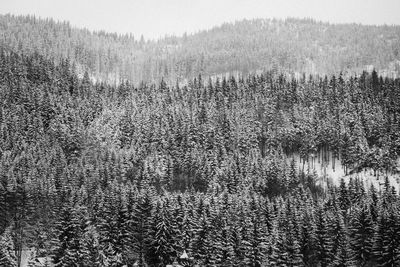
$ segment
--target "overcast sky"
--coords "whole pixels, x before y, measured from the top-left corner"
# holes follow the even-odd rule
[[[59,20],[69,20],[73,26],[84,27],[93,30],[105,30],[110,32],[127,33],[132,33],[138,38],[143,34],[145,38],[157,38],[169,34],[181,35],[185,32],[191,33],[203,29],[207,29],[225,22],[231,22],[245,18],[279,18],[294,17],[301,18],[308,17],[328,22],[343,23],[353,22],[367,24],[395,24],[400,25],[400,0],[253,0],[61,0],[0,0],[0,14],[34,14],[43,18],[50,17]]]

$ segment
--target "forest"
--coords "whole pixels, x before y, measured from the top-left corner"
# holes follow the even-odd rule
[[[322,181],[313,171],[300,168],[297,162],[288,160],[288,155],[295,152],[303,159],[314,153],[319,161],[340,161],[348,173],[371,169],[378,176],[397,175],[400,144],[400,80],[381,76],[375,71],[349,77],[341,74],[325,76],[304,75],[299,79],[275,70],[229,78],[206,79],[199,75],[184,84],[172,84],[162,79],[158,82],[142,82],[138,85],[126,80],[117,85],[92,79],[88,71],[80,76],[75,63],[67,57],[56,60],[37,53],[23,53],[2,46],[0,59],[0,267],[20,266],[24,254],[29,253],[28,266],[164,266],[177,261],[186,266],[400,266],[400,197],[386,177],[380,187],[366,187],[363,179],[343,178],[338,182]]]
[[[338,74],[342,71],[348,75],[360,74],[364,70],[371,72],[374,67],[383,75],[393,78],[400,78],[400,26],[392,25],[377,26],[356,24],[333,24],[307,19],[262,19],[244,20],[233,23],[226,23],[211,29],[181,36],[166,36],[157,40],[147,40],[142,36],[124,35],[102,31],[96,32],[71,26],[69,22],[58,21],[30,16],[0,15],[0,44],[20,54],[30,55],[36,52],[59,63],[63,59],[68,58],[77,68],[81,76],[87,70],[90,76],[99,80],[119,83],[121,79],[128,80],[137,86],[141,81],[159,83],[163,77],[166,82],[189,81],[200,74],[205,77],[228,73],[245,75],[258,71],[262,72],[273,69],[277,72],[296,74]]]

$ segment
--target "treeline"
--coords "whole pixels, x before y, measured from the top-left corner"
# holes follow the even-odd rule
[[[200,76],[185,86],[171,86],[162,80],[159,85],[142,83],[138,88],[127,82],[115,86],[91,82],[88,72],[80,79],[68,59],[57,64],[37,54],[23,56],[3,48],[0,54],[0,218],[1,245],[0,266],[12,266],[24,248],[33,248],[39,256],[48,255],[62,266],[118,266],[123,263],[144,262],[153,266],[171,261],[185,250],[201,265],[254,265],[269,264],[297,266],[334,263],[344,260],[361,266],[370,262],[398,265],[398,196],[387,183],[382,192],[365,191],[361,181],[354,181],[337,189],[332,185],[327,193],[316,185],[317,177],[312,173],[299,173],[295,163],[286,160],[286,154],[298,151],[303,158],[323,150],[333,150],[349,170],[371,168],[378,172],[396,172],[396,162],[400,149],[399,108],[400,99],[399,80],[381,78],[374,72],[346,79],[341,76],[328,78],[308,77],[296,80],[270,72],[257,76],[205,81]],[[358,238],[374,248],[356,256],[362,250],[353,244],[356,239],[350,231],[367,228]],[[359,224],[353,221],[358,216],[372,217],[372,221]],[[310,231],[310,236],[301,241],[301,231]],[[299,249],[305,241],[310,242],[308,251]],[[331,233],[337,228],[337,238]]]
[[[88,68],[89,74],[106,81],[119,82],[120,79],[127,79],[136,84],[142,81],[160,81],[162,77],[169,81],[182,80],[202,74],[204,77],[228,73],[251,73],[256,71],[274,69],[278,72],[336,74],[340,71],[358,73],[371,65],[388,75],[400,75],[400,30],[399,26],[368,26],[356,24],[331,24],[305,19],[272,20],[268,19],[246,20],[231,24],[224,24],[210,30],[178,37],[174,36],[162,38],[156,41],[150,41],[138,36],[111,34],[103,32],[91,32],[87,30],[74,28],[68,22],[56,22],[50,19],[41,19],[29,16],[0,15],[0,43],[19,53],[29,55],[37,51],[59,62],[63,58],[69,58],[82,74]]]

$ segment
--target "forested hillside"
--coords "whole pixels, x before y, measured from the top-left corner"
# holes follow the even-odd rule
[[[387,181],[381,189],[364,187],[362,179],[342,180],[339,187],[330,184],[326,191],[317,185],[319,177],[286,160],[286,155],[296,151],[305,159],[311,154],[317,155],[319,161],[340,159],[350,173],[368,167],[383,175],[397,172],[396,162],[400,152],[400,83],[398,79],[381,78],[374,72],[346,78],[341,75],[322,78],[306,77],[296,80],[274,72],[213,81],[197,77],[184,86],[170,86],[164,81],[136,86],[128,82],[115,86],[104,83],[92,83],[87,72],[80,79],[72,66],[73,59],[58,59],[56,63],[37,53],[16,53],[4,47],[0,55],[0,266],[15,266],[23,251],[29,248],[32,253],[30,264],[35,267],[35,258],[45,258],[61,266],[108,266],[137,265],[161,266],[172,263],[186,250],[191,265],[218,266],[398,266],[400,257],[400,197]],[[326,151],[334,151],[336,157],[328,159]]]
[[[244,74],[273,69],[278,72],[296,74],[301,73],[320,74],[359,73],[363,70],[375,68],[381,74],[390,77],[400,77],[400,26],[369,26],[354,24],[331,24],[305,19],[270,20],[266,19],[246,20],[224,25],[205,31],[178,37],[167,37],[154,41],[147,41],[139,36],[110,34],[103,32],[92,32],[72,27],[66,22],[57,22],[47,19],[38,19],[31,16],[22,16],[0,15],[0,43],[16,51],[27,55],[37,52],[59,62],[63,58],[69,58],[81,74],[87,69],[91,77],[113,82],[127,79],[135,84],[145,81],[160,81],[163,77],[167,82],[183,81],[201,74],[205,77],[229,73],[240,73]]]

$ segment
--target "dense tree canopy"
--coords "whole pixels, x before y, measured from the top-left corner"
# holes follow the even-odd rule
[[[313,153],[322,161],[339,160],[351,173],[367,168],[381,174],[397,172],[396,164],[400,151],[400,80],[383,79],[374,72],[348,78],[341,76],[291,78],[273,71],[254,76],[204,81],[200,75],[184,86],[172,86],[163,80],[159,84],[143,83],[138,87],[126,81],[114,87],[106,83],[93,83],[87,73],[80,78],[67,58],[56,63],[35,53],[31,55],[21,55],[5,48],[0,53],[0,220],[0,262],[2,266],[15,266],[24,248],[33,248],[35,257],[48,256],[61,266],[120,266],[136,262],[140,265],[162,266],[179,258],[185,250],[191,262],[202,265],[235,266],[242,264],[249,266],[364,266],[368,264],[387,266],[399,266],[400,230],[399,196],[388,182],[379,192],[374,188],[366,189],[361,180],[341,181],[339,188],[332,185],[322,191],[318,177],[286,158],[291,153],[299,153],[304,161]],[[328,160],[326,151],[334,151],[334,157]]]

